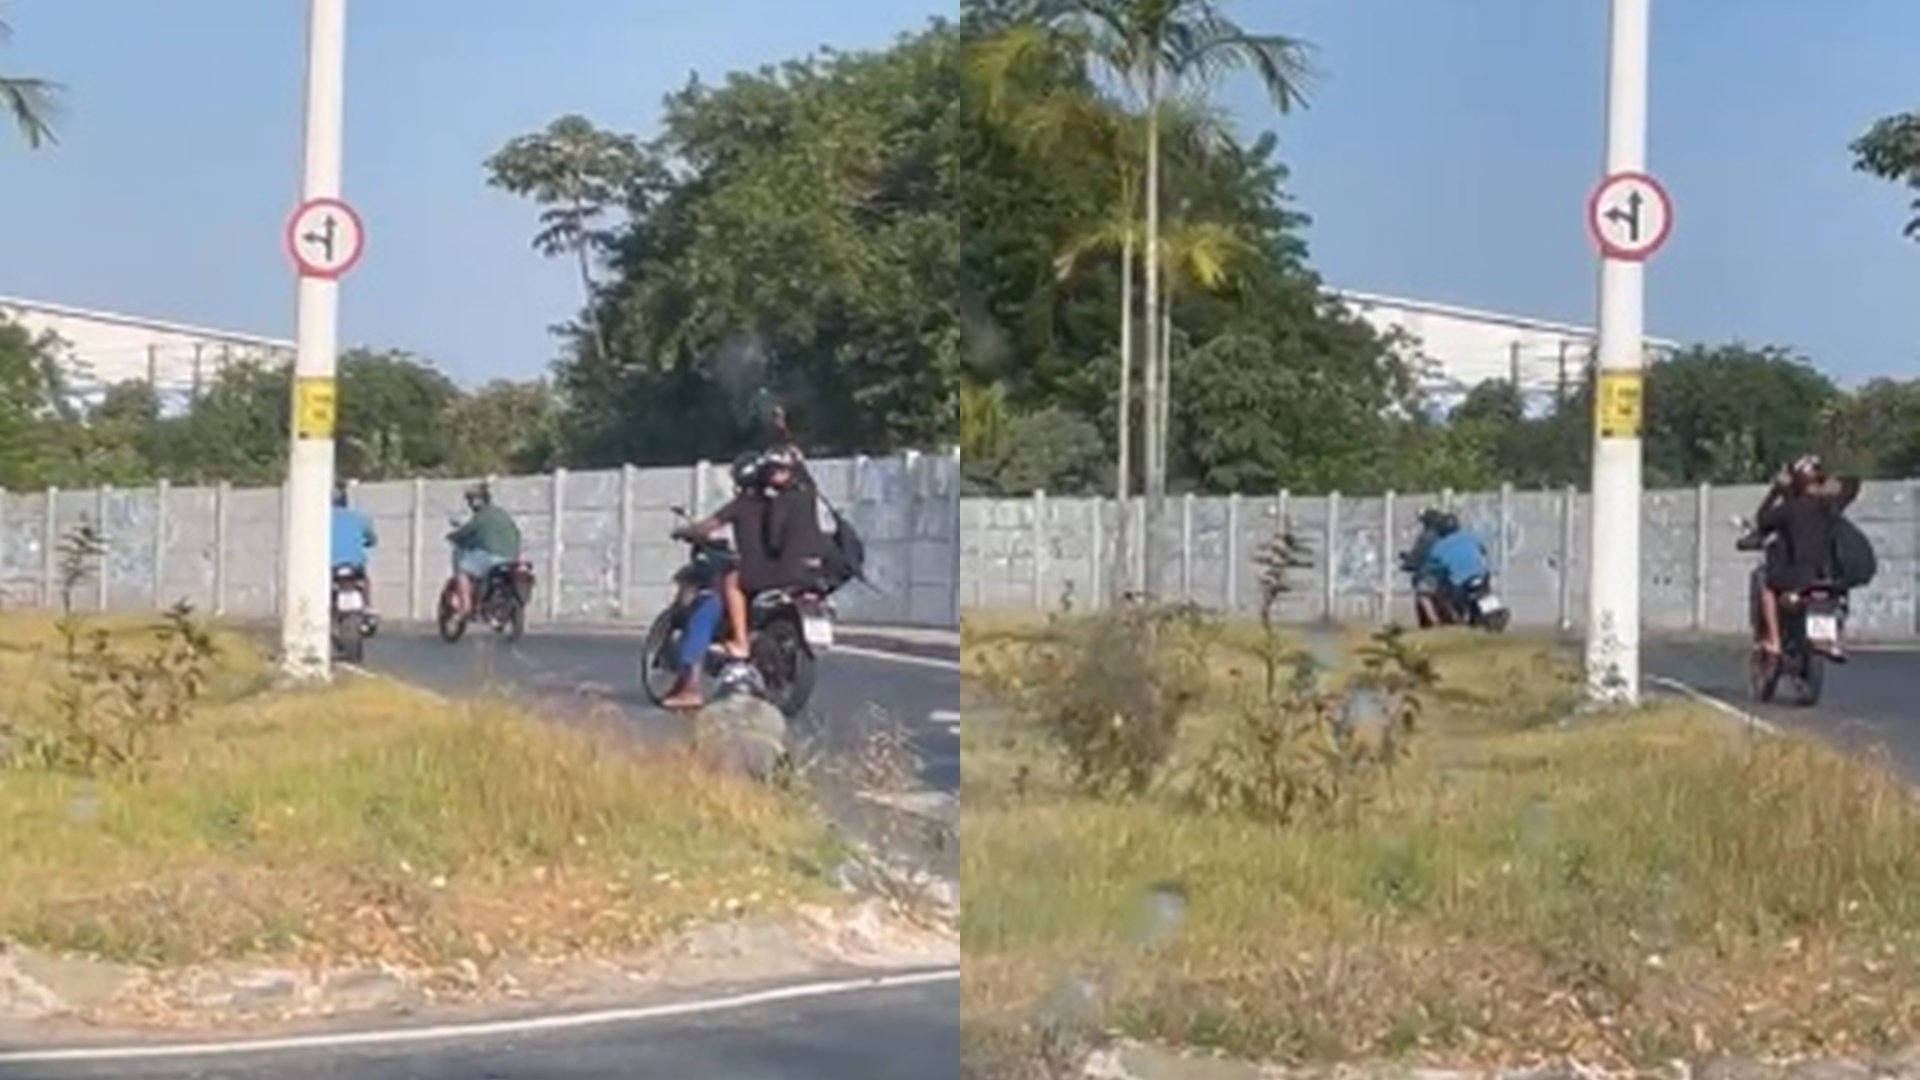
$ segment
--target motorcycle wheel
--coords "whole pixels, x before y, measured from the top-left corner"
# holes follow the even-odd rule
[[[1511,619],[1511,611],[1503,609],[1494,613],[1491,617],[1484,617],[1483,624],[1488,632],[1494,634],[1504,633],[1509,627]]]
[[[516,642],[523,637],[526,629],[527,611],[526,603],[517,594],[510,594],[500,602],[506,607],[500,624],[500,629],[506,641],[510,643]]]
[[[333,631],[336,653],[340,660],[347,663],[358,664],[364,661],[365,645],[364,632],[366,628],[364,617],[357,613],[335,613]]]
[[[442,590],[437,609],[437,627],[442,640],[450,644],[459,642],[467,630],[469,617],[456,612],[454,602],[454,591],[451,583]]]
[[[782,617],[762,627],[753,644],[753,660],[766,685],[769,701],[789,719],[796,717],[803,711],[813,691],[817,676],[816,661],[805,641],[797,618]]]
[[[675,656],[679,643],[674,609],[670,607],[659,614],[650,626],[641,648],[641,680],[643,689],[650,702],[657,707],[664,707],[664,701],[671,692],[678,675]]]

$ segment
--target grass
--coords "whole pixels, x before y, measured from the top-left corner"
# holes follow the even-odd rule
[[[1644,1068],[1680,1056],[1890,1047],[1920,1035],[1920,812],[1904,785],[1880,769],[1803,740],[1754,737],[1691,705],[1664,702],[1626,717],[1561,725],[1575,685],[1572,660],[1549,644],[1469,635],[1438,635],[1426,647],[1442,674],[1407,761],[1378,779],[1358,814],[1282,828],[1182,809],[1159,791],[1134,800],[1091,800],[1058,781],[1051,751],[1017,707],[997,718],[977,706],[992,698],[1017,704],[1058,665],[1067,628],[997,621],[968,627],[963,642],[972,701],[963,749],[964,1015],[968,1052],[988,1075],[1021,1075],[1006,1063],[1038,1056],[1047,1040],[1075,1027],[1113,1026],[1136,1036],[1297,1063],[1380,1058],[1493,1063],[1559,1055]],[[1181,732],[1187,756],[1219,733],[1218,718],[1259,679],[1247,628],[1233,628],[1213,655],[1208,697]]]
[[[571,728],[540,723],[502,704],[457,704],[382,680],[352,680],[321,692],[262,692],[263,661],[244,637],[223,633],[213,696],[185,728],[172,734],[145,780],[88,779],[41,769],[0,770],[0,940],[134,963],[165,965],[246,957],[292,962],[380,959],[417,966],[645,948],[692,921],[772,910],[823,895],[830,840],[805,808],[761,786],[711,774],[680,753],[640,754]],[[46,652],[54,638],[43,620],[0,618],[0,701],[31,702],[54,664]]]

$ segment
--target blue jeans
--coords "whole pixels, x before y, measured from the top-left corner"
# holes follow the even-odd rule
[[[719,593],[705,590],[696,596],[689,612],[680,642],[679,657],[679,668],[682,675],[697,670],[707,652],[712,645],[723,617],[723,605]]]

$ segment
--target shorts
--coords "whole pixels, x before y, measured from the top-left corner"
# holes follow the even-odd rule
[[[467,549],[456,553],[454,563],[456,572],[477,581],[484,581],[493,570],[509,562],[506,558],[485,550]]]

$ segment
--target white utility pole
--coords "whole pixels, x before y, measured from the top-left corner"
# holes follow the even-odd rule
[[[334,468],[335,386],[339,277],[313,273],[300,264],[297,303],[297,350],[294,367],[290,456],[286,504],[283,577],[282,660],[284,674],[295,681],[326,681],[331,675],[330,515]],[[339,197],[341,178],[345,0],[308,0],[308,39],[302,207]],[[299,263],[300,237],[308,222],[298,212],[289,226],[289,243]],[[329,229],[325,248],[333,251],[333,236]]]
[[[1672,216],[1664,191],[1645,172],[1648,117],[1649,0],[1612,0],[1607,105],[1606,176],[1589,205],[1589,224],[1603,249],[1599,293],[1599,337],[1596,385],[1588,619],[1585,660],[1588,696],[1598,702],[1632,704],[1638,700],[1640,681],[1641,526],[1643,481],[1642,390],[1644,383],[1644,259],[1664,241]]]

